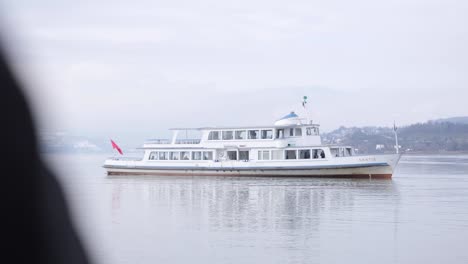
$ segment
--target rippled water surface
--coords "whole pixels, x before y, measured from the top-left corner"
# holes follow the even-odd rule
[[[119,263],[357,263],[468,263],[468,156],[403,156],[392,180],[289,178],[192,177],[156,176],[107,176],[101,166],[105,156],[93,155],[50,155],[45,157],[50,160],[67,192],[67,197],[72,207],[73,216],[88,250],[97,264]]]

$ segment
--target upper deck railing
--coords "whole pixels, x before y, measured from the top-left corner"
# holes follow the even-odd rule
[[[129,161],[140,161],[143,159],[140,157],[118,157],[115,156],[107,158],[110,160],[114,160]]]
[[[150,139],[146,141],[145,140],[145,144],[170,144],[173,142],[169,139]],[[201,139],[176,139],[175,144],[199,144],[201,141]]]
[[[146,144],[170,144],[171,142],[171,140],[169,139],[149,139],[144,142]]]
[[[178,144],[199,144],[201,141],[201,139],[177,139],[175,143]]]

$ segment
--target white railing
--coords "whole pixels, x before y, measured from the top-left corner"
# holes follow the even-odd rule
[[[171,142],[171,140],[169,139],[150,139],[146,141],[145,140],[145,144],[170,144]]]
[[[114,160],[130,161],[140,161],[143,159],[140,157],[110,157],[107,159]]]
[[[176,144],[199,144],[201,141],[201,139],[177,139],[176,142]]]
[[[175,145],[176,144],[199,144],[201,141],[201,139],[176,139]],[[150,139],[146,141],[145,140],[145,144],[171,144],[171,140],[169,139]]]

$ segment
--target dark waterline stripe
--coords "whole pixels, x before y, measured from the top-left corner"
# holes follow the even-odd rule
[[[302,166],[280,167],[267,167],[269,168],[261,167],[209,167],[179,166],[181,167],[173,166],[130,166],[108,165],[104,165],[103,168],[126,169],[135,169],[158,170],[193,170],[208,171],[231,170],[245,171],[254,170],[266,171],[287,170],[296,170],[319,169],[335,169],[358,168],[375,167],[390,166],[386,163],[367,163],[365,164],[360,164],[338,165],[329,165],[307,166]]]

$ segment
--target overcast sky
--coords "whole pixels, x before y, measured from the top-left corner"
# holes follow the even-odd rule
[[[266,0],[210,1],[52,1],[0,0],[3,19],[3,36],[15,62],[16,69],[23,76],[42,129],[68,131],[80,134],[127,138],[154,137],[164,134],[167,128],[177,126],[238,125],[268,124],[292,110],[300,109],[301,97],[307,94],[313,118],[326,132],[341,125],[350,126],[376,125],[391,126],[394,120],[402,125],[443,117],[468,115],[468,1],[424,0],[381,1],[370,0],[340,1],[329,0],[279,1]]]

